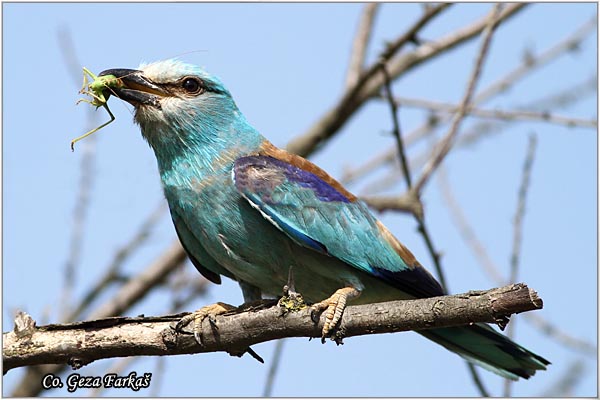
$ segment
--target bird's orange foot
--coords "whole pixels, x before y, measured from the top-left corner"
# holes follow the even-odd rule
[[[176,324],[175,329],[177,332],[181,332],[183,328],[193,321],[194,322],[193,329],[194,336],[198,344],[202,345],[202,323],[207,317],[213,329],[218,329],[216,321],[216,316],[235,310],[237,307],[221,302],[217,302],[217,303],[203,307],[196,311],[185,316]]]
[[[322,332],[321,340],[323,344],[326,339],[341,319],[348,300],[352,300],[360,295],[360,291],[352,287],[344,287],[346,288],[339,289],[331,296],[324,300],[311,306],[311,317],[315,323],[318,323],[320,313],[325,313],[325,320]]]

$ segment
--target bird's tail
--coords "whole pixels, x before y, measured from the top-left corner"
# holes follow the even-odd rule
[[[458,354],[467,360],[508,379],[516,380],[520,377],[527,379],[538,370],[544,370],[550,362],[520,346],[504,335],[499,333],[486,324],[476,324],[468,326],[444,328],[420,331],[419,333],[431,340]]]

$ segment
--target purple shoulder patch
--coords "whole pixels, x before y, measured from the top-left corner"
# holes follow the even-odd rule
[[[288,163],[269,156],[248,156],[236,160],[234,167],[234,173],[236,177],[236,186],[249,186],[247,181],[248,177],[251,181],[259,180],[262,183],[254,182],[250,183],[250,187],[256,185],[263,187],[271,185],[271,190],[276,186],[283,183],[282,177],[301,186],[312,190],[319,199],[326,202],[338,202],[351,203],[349,199],[333,187],[314,174],[297,167]],[[251,172],[249,167],[253,167],[254,172]]]

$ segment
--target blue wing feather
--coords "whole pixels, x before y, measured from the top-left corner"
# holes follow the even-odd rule
[[[270,156],[250,156],[238,159],[234,165],[233,175],[236,188],[261,214],[298,244],[340,259],[351,266],[373,275],[415,297],[425,297],[439,295],[443,293],[437,281],[413,259],[413,263],[407,263],[389,240],[389,231],[382,232],[381,225],[371,214],[364,203],[352,200],[317,175],[289,163]]]

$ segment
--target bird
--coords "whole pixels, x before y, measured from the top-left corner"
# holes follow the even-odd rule
[[[255,300],[263,296],[276,296],[287,282],[292,267],[295,288],[311,305],[313,313],[324,316],[323,339],[333,333],[346,305],[432,297],[446,294],[434,277],[420,264],[412,253],[373,215],[365,204],[322,169],[310,161],[273,145],[249,123],[220,79],[203,68],[177,59],[170,59],[144,64],[135,69],[117,68],[105,70],[99,76],[112,75],[121,81],[107,92],[132,105],[135,110],[134,119],[155,155],[164,192],[177,235],[192,263],[201,274],[215,284],[220,284],[223,276],[239,282],[245,301]],[[486,324],[479,323],[466,326],[422,330],[418,333],[468,360],[507,379],[528,378],[551,363],[546,359],[524,348]],[[234,306],[219,303],[204,308],[179,322],[186,324],[195,321],[195,331],[204,318],[228,311]]]

